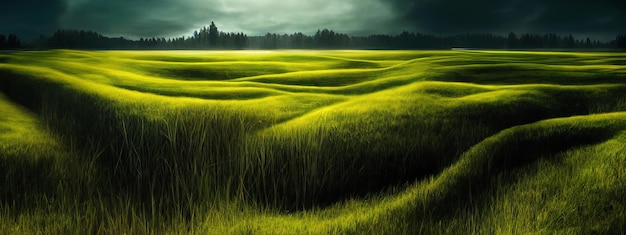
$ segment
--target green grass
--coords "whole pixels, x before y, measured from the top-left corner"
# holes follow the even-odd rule
[[[498,52],[480,51],[84,51],[56,50],[0,53],[0,230],[9,234],[162,233],[237,234],[535,234],[626,234],[626,109],[626,68],[622,53]]]

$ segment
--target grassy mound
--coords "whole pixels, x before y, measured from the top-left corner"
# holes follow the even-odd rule
[[[291,234],[296,233],[467,233],[617,233],[626,231],[625,178],[626,98],[625,66],[619,63],[624,54],[600,53],[425,51],[240,51],[234,52],[210,51],[115,51],[95,52],[56,50],[0,54],[0,106],[6,115],[0,118],[0,184],[0,230],[12,233],[146,233],[150,232]]]

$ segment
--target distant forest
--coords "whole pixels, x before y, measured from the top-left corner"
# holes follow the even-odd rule
[[[553,34],[540,35],[536,34],[516,34],[512,32],[505,36],[484,33],[464,34],[445,36],[409,32],[405,32],[395,35],[377,34],[366,36],[352,36],[326,29],[319,30],[313,35],[306,35],[302,33],[284,34],[268,33],[262,36],[249,36],[243,33],[222,32],[218,30],[217,26],[212,22],[210,26],[195,31],[192,36],[172,38],[141,38],[137,40],[132,40],[121,37],[107,37],[95,32],[80,30],[59,30],[50,36],[42,35],[32,42],[24,43],[14,34],[0,36],[0,49],[440,49],[463,48],[499,49],[626,49],[626,35],[619,35],[613,40],[604,42],[587,38],[583,39],[575,38],[571,35],[564,36]]]

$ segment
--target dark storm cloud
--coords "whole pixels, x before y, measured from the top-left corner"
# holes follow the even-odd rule
[[[318,29],[328,28],[338,31],[350,33],[359,32],[365,29],[370,32],[390,28],[395,16],[390,5],[379,0],[270,0],[255,1],[251,0],[221,0],[216,2],[215,7],[223,14],[219,16],[221,22],[233,30],[247,32],[254,35],[265,34],[266,32],[287,33],[300,32],[313,33]]]
[[[531,18],[522,26],[527,26],[530,30],[568,32],[580,34],[614,34],[626,32],[626,1],[622,0],[571,1],[565,1],[561,0],[538,6],[535,10],[537,13],[536,17]]]
[[[378,0],[344,0],[340,1],[328,0],[180,0],[110,0],[106,1],[86,0],[68,0],[69,5],[68,10],[61,24],[67,28],[90,29],[110,36],[121,35],[135,37],[174,36],[189,35],[195,30],[208,25],[213,21],[218,25],[219,29],[224,31],[243,32],[252,35],[262,35],[268,32],[279,33],[290,33],[297,32],[314,33],[317,29],[328,28],[344,32],[359,32],[366,28],[374,29],[387,28],[394,18],[394,14],[391,10],[391,6]]]
[[[398,15],[398,23],[412,30],[443,34],[467,32],[485,32],[504,33],[509,31],[543,33],[553,32],[558,33],[570,33],[584,35],[613,36],[618,33],[626,31],[626,0],[553,0],[549,1],[537,0],[493,0],[477,1],[455,0],[393,0],[389,2],[393,7]]]
[[[172,36],[176,34],[188,33],[191,26],[195,26],[201,20],[197,13],[201,11],[208,16],[212,12],[205,9],[201,6],[197,6],[185,0],[181,1],[157,0],[110,0],[106,1],[86,0],[68,0],[69,5],[67,13],[62,21],[62,25],[68,28],[93,30],[106,35],[113,36],[140,37],[149,37]],[[205,20],[203,23],[207,24]]]
[[[393,0],[392,3],[397,11],[399,19],[405,21],[407,26],[419,30],[432,33],[448,33],[468,30],[472,31],[483,30],[487,31],[504,27],[506,23],[501,20],[505,14],[500,13],[504,1],[497,0],[477,1],[455,0],[419,0],[415,1],[409,0]]]
[[[511,31],[518,32],[572,34],[583,36],[594,36],[609,39],[619,33],[626,33],[626,0],[486,0],[478,1],[456,0],[0,0],[0,33],[17,33],[25,37],[34,37],[42,33],[48,34],[57,29],[80,29],[91,30],[110,36],[121,36],[133,38],[189,36],[194,31],[215,21],[221,31],[244,32],[250,35],[262,35],[267,32],[280,33],[302,32],[310,34],[319,29],[328,28],[336,31],[361,35],[376,33],[398,33],[403,30],[441,34],[481,32],[505,34]]]
[[[5,34],[14,33],[23,38],[33,38],[41,34],[47,34],[55,30],[59,27],[59,22],[66,10],[66,2],[63,0],[0,0],[0,34]]]

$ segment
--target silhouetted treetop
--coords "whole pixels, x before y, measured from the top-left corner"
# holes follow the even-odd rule
[[[211,24],[209,27],[209,32],[208,37],[209,35],[209,39],[211,46],[215,47],[217,44],[218,39],[219,35],[218,29],[214,22],[211,22]]]

